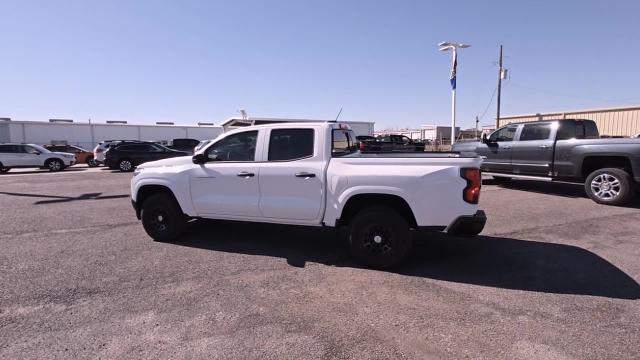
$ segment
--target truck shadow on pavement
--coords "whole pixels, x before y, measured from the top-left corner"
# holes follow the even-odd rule
[[[0,175],[0,177],[8,177],[22,175],[37,174],[41,173],[48,174],[62,174],[72,172],[82,172],[87,170],[90,168],[86,167],[88,168],[67,168],[63,170],[55,172],[52,172],[47,169],[43,169],[24,171],[16,171],[5,173]]]
[[[0,192],[0,195],[16,196],[21,197],[28,197],[49,199],[51,200],[40,200],[33,203],[35,205],[41,205],[68,202],[82,200],[104,200],[108,199],[125,198],[130,196],[128,194],[116,195],[103,195],[99,192],[95,193],[86,193],[75,197],[71,196],[62,196],[56,195],[36,194],[22,193],[4,192]]]
[[[454,238],[441,233],[416,233],[415,249],[406,263],[388,272],[438,280],[507,289],[559,294],[588,295],[622,299],[640,299],[640,286],[636,281],[614,265],[590,251],[574,246],[500,237],[482,236],[475,238]],[[363,268],[348,257],[346,245],[337,240],[334,231],[315,228],[262,224],[250,224],[207,220],[194,223],[189,232],[174,244],[216,251],[283,258],[292,266],[303,267],[309,262],[331,266]]]

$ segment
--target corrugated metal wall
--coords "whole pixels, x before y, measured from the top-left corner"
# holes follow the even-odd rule
[[[590,119],[595,121],[597,125],[601,135],[610,136],[630,136],[640,133],[640,106],[638,107],[612,108],[606,109],[598,109],[579,111],[548,113],[533,114],[513,116],[505,116],[500,119],[500,127],[515,122],[525,122],[541,120],[548,120],[568,118],[573,118]]]

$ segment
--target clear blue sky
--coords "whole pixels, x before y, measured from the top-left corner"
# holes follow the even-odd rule
[[[450,54],[437,51],[438,41],[466,42],[473,46],[460,52],[458,74],[458,122],[465,127],[474,126],[474,117],[483,113],[496,86],[498,44],[505,46],[505,65],[511,74],[503,89],[503,114],[510,114],[640,104],[640,50],[639,1],[327,1],[186,1],[0,0],[0,115],[20,120],[44,120],[53,117],[83,121],[128,120],[132,122],[174,121],[178,123],[219,122],[245,108],[251,116],[333,118],[343,106],[342,119],[376,121],[377,128],[417,126],[421,124],[448,123],[450,115]],[[495,115],[495,101],[480,123],[491,123]]]

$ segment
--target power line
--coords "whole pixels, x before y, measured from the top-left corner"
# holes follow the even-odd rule
[[[479,116],[479,120],[483,120],[483,119],[492,103],[496,93],[497,89],[497,87],[495,87],[489,102],[486,107],[484,111],[480,117]]]

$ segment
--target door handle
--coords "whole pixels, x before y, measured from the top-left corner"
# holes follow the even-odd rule
[[[237,173],[238,178],[239,177],[246,177],[244,178],[254,177],[255,175],[256,174],[249,172],[243,171],[239,173]]]
[[[550,146],[548,145],[540,145],[539,148],[544,149],[548,148]]]
[[[295,177],[304,178],[314,178],[316,175],[312,173],[305,172],[295,173]]]

